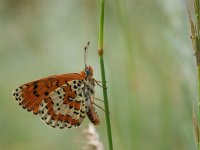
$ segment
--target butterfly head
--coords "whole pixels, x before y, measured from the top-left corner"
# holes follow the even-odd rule
[[[89,78],[93,76],[93,70],[91,66],[86,66],[84,70],[83,71],[82,70],[80,74],[85,77],[89,77]]]
[[[86,76],[91,77],[93,76],[93,70],[91,66],[86,66],[84,72]]]

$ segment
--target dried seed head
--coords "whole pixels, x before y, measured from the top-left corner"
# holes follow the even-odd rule
[[[99,135],[96,131],[94,125],[90,123],[88,128],[83,131],[84,134],[87,140],[87,143],[83,149],[84,150],[104,150],[103,145],[100,140]]]

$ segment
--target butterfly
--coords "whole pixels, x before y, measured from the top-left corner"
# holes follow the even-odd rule
[[[44,122],[49,126],[62,129],[65,128],[77,127],[80,126],[87,114],[89,119],[93,124],[97,125],[101,124],[94,106],[95,83],[97,82],[93,77],[93,70],[91,66],[87,66],[85,62],[85,68],[79,73],[71,73],[56,75],[51,76],[30,82],[20,86],[13,91],[13,95],[15,99],[18,103],[20,105],[25,109],[39,115]],[[87,48],[85,46],[85,51]]]

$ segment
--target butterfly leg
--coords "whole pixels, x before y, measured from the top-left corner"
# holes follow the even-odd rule
[[[103,86],[102,84],[101,86],[102,82],[103,81],[100,81],[94,80],[97,85],[103,88],[105,88]],[[105,87],[106,90],[108,88],[106,87]],[[101,84],[100,85],[100,83],[101,83]]]
[[[91,104],[93,104],[105,112],[105,111],[102,107],[91,101]]]
[[[92,101],[91,100],[91,104],[93,104],[102,110],[107,114],[110,114],[110,112],[106,112],[103,108]],[[95,99],[96,99],[96,98],[95,97]]]
[[[103,102],[105,101],[98,98],[93,98],[99,101]]]

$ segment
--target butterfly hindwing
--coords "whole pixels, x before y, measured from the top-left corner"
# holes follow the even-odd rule
[[[83,92],[82,88],[84,88],[84,83],[80,80],[73,80],[63,85],[50,93],[48,97],[42,101],[42,102],[39,107],[39,114],[43,121],[44,121],[49,125],[53,127],[65,128],[66,127],[70,128],[71,127],[75,127],[80,125],[85,117],[86,113],[86,101]]]

